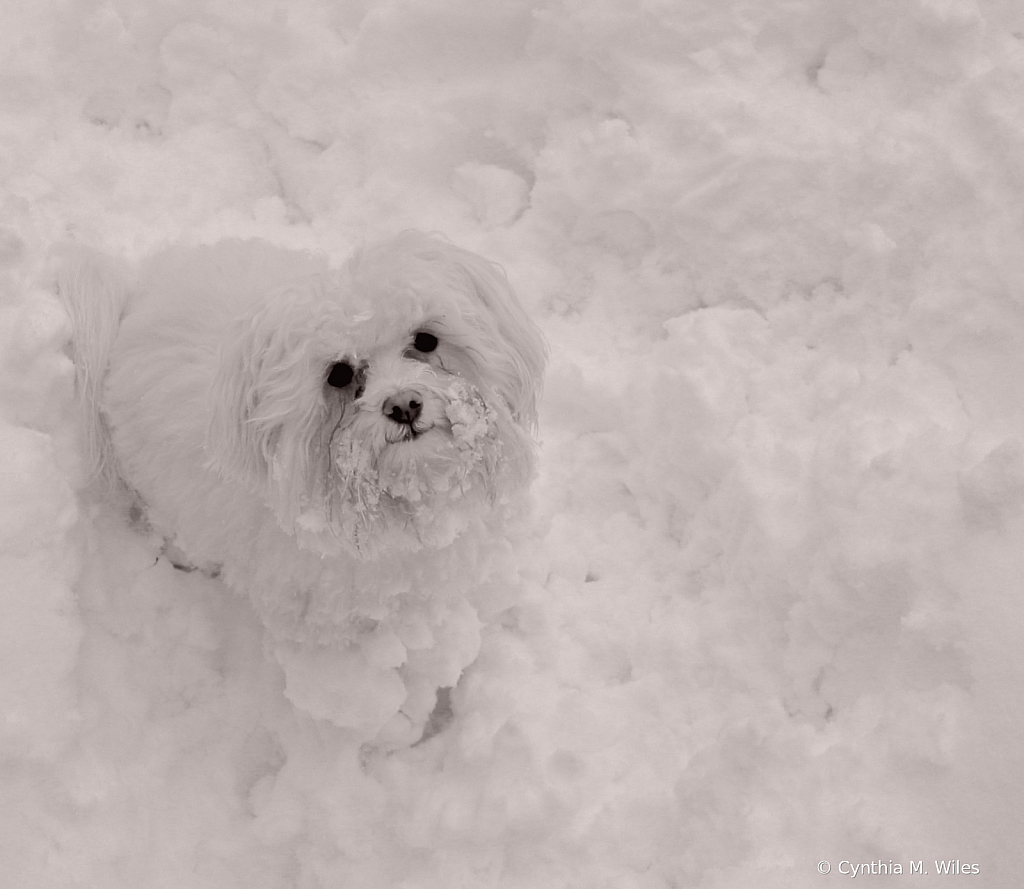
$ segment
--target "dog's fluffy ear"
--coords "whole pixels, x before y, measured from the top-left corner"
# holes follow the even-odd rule
[[[452,247],[449,256],[465,275],[477,300],[482,304],[493,319],[507,347],[502,353],[487,358],[496,362],[503,392],[508,399],[514,416],[526,426],[535,427],[537,422],[537,406],[547,355],[547,349],[540,331],[523,309],[503,270],[494,263],[468,251]]]
[[[223,345],[211,397],[211,420],[206,441],[210,467],[240,482],[259,495],[284,519],[298,515],[314,484],[310,466],[317,458],[326,410],[321,394],[323,371],[317,364],[315,343],[323,326],[308,293],[292,286],[273,294],[255,314],[238,322],[235,334]]]
[[[548,353],[542,334],[523,309],[502,268],[477,254],[456,246],[439,236],[411,230],[399,234],[386,248],[400,255],[404,253],[438,268],[437,280],[448,282],[459,288],[470,301],[481,307],[478,333],[487,341],[495,333],[498,341],[485,343],[489,347],[484,359],[516,419],[526,427],[536,427],[537,404]]]

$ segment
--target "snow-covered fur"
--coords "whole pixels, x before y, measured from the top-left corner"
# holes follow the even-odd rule
[[[217,566],[225,582],[252,598],[284,667],[290,697],[313,713],[369,737],[379,732],[414,739],[430,712],[437,688],[452,685],[477,652],[481,612],[491,612],[511,569],[502,524],[532,475],[536,402],[545,360],[543,341],[497,266],[436,236],[409,231],[358,252],[338,271],[319,257],[254,241],[226,241],[210,247],[172,249],[151,258],[133,275],[101,256],[77,255],[63,261],[56,286],[73,320],[73,348],[91,458],[100,484],[125,485],[143,502],[149,521],[196,565]]]

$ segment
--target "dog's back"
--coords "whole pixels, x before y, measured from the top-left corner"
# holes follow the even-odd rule
[[[269,290],[326,270],[326,258],[305,252],[285,250],[260,241],[228,240],[209,247],[171,247],[152,256],[137,271],[121,261],[73,244],[59,248],[54,255],[56,289],[72,321],[71,356],[76,366],[76,386],[91,473],[104,487],[114,485],[125,467],[119,469],[106,416],[112,406],[105,386],[111,363],[131,367],[135,375],[160,371],[162,351],[175,358],[181,378],[195,373],[205,377],[198,384],[208,390],[217,347],[227,334],[226,328],[250,312],[253,302],[263,299]],[[203,354],[181,355],[183,344],[191,344]],[[150,382],[154,392],[159,380]]]

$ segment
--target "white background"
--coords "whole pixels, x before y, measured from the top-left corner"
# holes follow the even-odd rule
[[[0,887],[317,889],[321,887],[622,887],[819,887],[839,881],[838,862],[956,859],[981,866],[979,876],[874,878],[1013,887],[1021,870],[1024,509],[1024,6],[1009,0],[523,0],[293,0],[4,0],[0,19]],[[79,494],[85,483],[75,432],[67,321],[43,283],[46,251],[68,237],[133,260],[169,241],[255,235],[343,258],[356,243],[410,226],[437,231],[502,263],[551,344],[534,523],[519,547],[521,601],[485,639],[456,696],[456,719],[442,735],[416,749],[370,758],[288,704],[252,612],[217,583],[155,561],[161,541],[132,534],[114,511]]]

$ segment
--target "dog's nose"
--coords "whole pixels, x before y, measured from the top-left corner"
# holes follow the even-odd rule
[[[419,418],[423,406],[418,393],[411,391],[402,391],[385,399],[382,409],[385,416],[397,423],[411,425]]]

